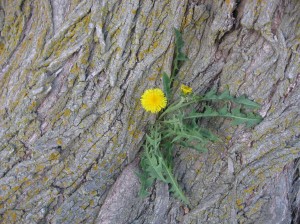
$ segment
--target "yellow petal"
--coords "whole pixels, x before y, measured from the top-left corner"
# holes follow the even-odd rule
[[[167,99],[164,94],[162,90],[158,88],[154,88],[156,89],[149,89],[145,91],[141,97],[141,102],[142,106],[147,112],[156,113],[157,113],[163,109],[167,106]]]
[[[181,89],[182,93],[186,95],[192,92],[192,88],[186,85],[182,84],[181,87]]]

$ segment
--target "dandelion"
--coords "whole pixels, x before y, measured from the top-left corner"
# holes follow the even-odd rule
[[[154,88],[156,89],[149,89],[145,91],[141,97],[141,102],[142,106],[147,112],[156,113],[157,113],[163,109],[167,106],[167,99],[164,94],[162,90],[158,88]]]
[[[182,84],[180,90],[181,88],[182,93],[185,95],[190,94],[192,92],[192,88],[186,85]]]

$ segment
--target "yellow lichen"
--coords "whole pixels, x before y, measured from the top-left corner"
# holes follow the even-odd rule
[[[139,137],[141,133],[140,131],[135,130],[131,130],[130,132],[129,130],[129,135],[130,135],[135,139],[139,138]]]
[[[72,67],[70,71],[70,73],[75,74],[79,74],[80,73],[80,69],[77,64],[76,62]]]
[[[156,81],[158,75],[157,74],[153,74],[153,75],[148,77],[148,80],[151,81]]]
[[[0,43],[0,54],[2,54],[5,48],[5,46],[1,41]]]
[[[100,167],[104,168],[107,163],[105,160],[100,163]]]
[[[28,181],[24,183],[24,187],[27,187],[31,185],[33,183],[30,181]]]
[[[115,169],[113,165],[109,170],[109,173],[113,173]]]
[[[139,52],[138,57],[139,62],[140,61],[144,59],[144,52]]]
[[[69,117],[71,114],[71,110],[70,109],[66,109],[64,112],[64,116],[67,117]]]
[[[247,189],[243,191],[248,194],[252,194],[253,192],[256,187],[257,186],[252,186]]]
[[[62,208],[61,207],[57,209],[56,213],[59,215],[62,213]]]
[[[17,215],[15,211],[11,210],[7,210],[4,214],[3,216],[4,218],[4,223],[16,223],[17,217]]]
[[[242,203],[243,203],[242,199],[237,199],[236,202],[236,206],[237,204],[238,209],[243,209],[243,207]]]
[[[193,16],[193,8],[190,8],[186,17],[184,18],[183,23],[183,28],[185,28],[190,24],[191,24]]]
[[[28,108],[30,110],[34,110],[36,108],[37,104],[36,100],[35,102],[34,100]]]
[[[43,171],[43,169],[46,167],[44,165],[40,164],[39,163],[36,167],[36,171],[38,172]]]
[[[95,163],[92,167],[93,170],[97,170],[98,169],[98,165],[96,164]]]
[[[55,152],[51,153],[51,154],[49,158],[49,160],[58,160],[60,158],[60,154],[58,152]]]
[[[66,166],[65,171],[67,174],[71,174],[72,172],[70,168],[68,166],[67,168]]]
[[[84,105],[83,103],[81,108],[83,109],[87,109],[89,107],[85,104]]]
[[[57,144],[58,145],[60,146],[64,143],[63,142],[61,138],[58,138],[56,142]]]
[[[18,191],[16,190],[20,189],[20,186],[16,186],[11,189],[14,191]]]

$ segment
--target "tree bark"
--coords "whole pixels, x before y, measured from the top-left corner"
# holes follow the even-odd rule
[[[170,0],[166,1],[136,0],[121,1],[112,0],[1,0],[0,7],[0,223],[152,223],[300,223],[299,167],[300,147],[300,56],[300,2],[296,0],[228,0],[222,1],[200,0]],[[140,150],[147,126],[155,121],[155,116],[148,114],[141,108],[139,98],[145,89],[162,85],[160,74],[164,71],[170,74],[174,49],[174,27],[181,30],[185,41],[184,51],[189,57],[180,70],[178,83],[174,83],[175,87],[182,83],[190,85],[196,93],[203,93],[213,87],[223,90],[228,87],[232,95],[246,95],[262,105],[260,113],[265,119],[251,130],[243,126],[231,127],[227,120],[211,120],[203,123],[222,138],[223,142],[209,145],[209,153],[201,154],[189,149],[177,149],[175,173],[191,204],[188,208],[168,194],[168,185],[157,182],[146,199],[138,197],[139,183],[137,176]]]

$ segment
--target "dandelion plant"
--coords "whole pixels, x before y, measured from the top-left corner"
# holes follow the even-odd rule
[[[212,142],[220,141],[219,137],[214,134],[206,127],[202,127],[199,119],[206,118],[221,117],[233,120],[231,125],[237,125],[244,124],[249,128],[259,123],[262,119],[259,115],[255,114],[251,110],[260,108],[260,105],[244,96],[235,97],[230,94],[229,90],[219,93],[214,89],[203,95],[199,95],[193,92],[191,87],[182,84],[178,95],[173,97],[174,91],[172,84],[175,79],[182,63],[187,60],[187,56],[181,51],[184,43],[181,35],[179,31],[175,29],[175,51],[171,75],[162,73],[163,89],[157,88],[146,90],[141,97],[141,103],[143,108],[148,112],[158,114],[158,118],[154,125],[150,127],[145,139],[140,165],[142,172],[138,174],[140,179],[141,184],[140,195],[144,196],[148,195],[148,190],[156,180],[161,181],[169,185],[169,191],[176,197],[186,204],[190,204],[188,200],[175,177],[173,170],[174,166],[174,161],[173,157],[175,146],[196,150],[199,152],[207,152],[207,143]]]

